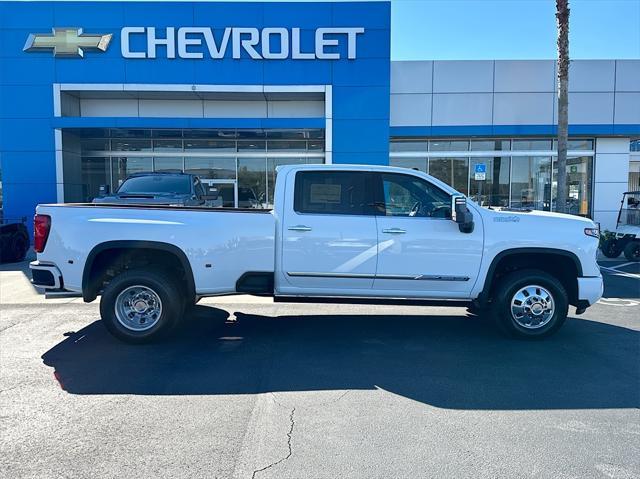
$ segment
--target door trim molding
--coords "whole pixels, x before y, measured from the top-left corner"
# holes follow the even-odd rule
[[[361,273],[313,272],[287,272],[287,275],[291,277],[314,277],[329,278],[352,279],[369,279],[392,280],[409,280],[432,281],[460,281],[462,282],[469,281],[470,277],[462,276],[438,275],[426,275],[422,274],[412,275],[380,275]]]

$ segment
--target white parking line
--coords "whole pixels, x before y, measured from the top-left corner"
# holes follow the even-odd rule
[[[601,266],[600,265],[600,270],[606,273],[613,275],[626,277],[634,279],[639,279],[640,281],[640,274],[629,273],[617,270],[618,269]]]
[[[626,266],[638,264],[635,262],[626,262],[628,263],[624,263],[616,266],[612,269],[617,269],[622,268]]]

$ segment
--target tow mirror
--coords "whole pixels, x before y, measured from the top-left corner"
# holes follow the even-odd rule
[[[470,210],[467,208],[466,197],[459,195],[454,195],[452,198],[451,212],[452,210],[452,220],[457,223],[461,232],[466,233],[471,233],[474,229],[474,225],[473,216]]]

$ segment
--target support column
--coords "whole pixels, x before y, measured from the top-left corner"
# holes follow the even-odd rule
[[[628,186],[630,138],[597,138],[594,162],[595,170],[593,192],[593,203],[594,221],[599,222],[602,230],[614,231],[621,199]]]

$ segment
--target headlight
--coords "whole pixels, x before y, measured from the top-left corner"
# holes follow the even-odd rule
[[[590,236],[595,238],[599,238],[600,236],[600,232],[598,228],[585,228],[584,231],[585,235]]]

